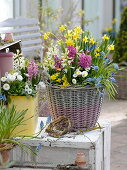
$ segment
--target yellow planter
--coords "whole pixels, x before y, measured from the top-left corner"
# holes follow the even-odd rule
[[[38,111],[38,97],[34,97],[30,96],[31,97],[21,96],[10,96],[11,102],[9,104],[9,108],[13,103],[16,107],[17,111],[20,111],[28,109],[28,111],[26,112],[24,120],[26,120],[23,125],[20,126],[15,129],[13,134],[17,136],[22,135],[29,136],[33,136],[35,133],[37,123]]]

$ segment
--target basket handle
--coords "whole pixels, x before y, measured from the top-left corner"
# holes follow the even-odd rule
[[[119,63],[119,66],[127,66],[127,62],[123,61],[124,62]]]

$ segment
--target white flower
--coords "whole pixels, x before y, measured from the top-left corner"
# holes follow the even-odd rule
[[[76,71],[77,76],[78,75],[82,75],[82,72],[80,71]]]
[[[79,76],[75,73],[73,75],[73,77],[77,78],[75,77]]]
[[[72,62],[72,60],[69,60],[68,62],[69,66]]]
[[[27,85],[25,85],[25,91],[28,91],[29,90],[29,86]]]
[[[90,70],[90,67],[89,67],[84,70],[88,71]]]
[[[6,91],[8,91],[10,89],[10,85],[6,83],[6,84],[3,85],[3,89]]]
[[[17,75],[17,80],[22,81],[23,79],[24,78],[20,75]]]
[[[7,80],[9,81],[13,81],[17,78],[16,77],[15,75],[8,74],[7,76]]]
[[[65,73],[67,73],[67,69],[64,69]]]
[[[45,83],[43,82],[39,82],[39,84],[38,84],[41,88],[45,89],[46,87]]]
[[[3,82],[4,82],[8,79],[6,77],[2,77],[1,80]]]
[[[76,79],[72,79],[72,83],[75,84],[77,83]]]
[[[17,76],[20,74],[17,72],[16,72],[12,75]]]
[[[26,92],[28,92],[28,94],[32,94],[32,89],[30,89]]]
[[[82,77],[85,78],[88,74],[88,72],[87,71],[83,71],[82,73]]]

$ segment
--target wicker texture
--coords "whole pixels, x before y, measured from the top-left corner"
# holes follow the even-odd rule
[[[116,98],[119,99],[127,99],[127,65],[126,68],[122,70],[119,71],[116,77],[116,81],[117,85],[116,89],[117,91]]]
[[[94,87],[74,87],[76,88],[71,87],[62,89],[58,87],[52,86],[48,85],[50,86],[47,86],[47,90],[49,105],[51,117],[52,115],[53,119],[55,119],[61,115],[63,115],[71,120],[72,126],[71,132],[72,131],[76,131],[82,129],[89,129],[94,128],[99,116],[100,111],[103,97],[100,97],[99,95],[99,91]],[[101,93],[103,89],[104,88],[100,88]]]

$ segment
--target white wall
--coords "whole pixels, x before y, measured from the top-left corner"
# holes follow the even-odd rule
[[[0,22],[8,18],[12,18],[13,16],[13,0],[0,0]]]
[[[96,39],[101,38],[101,33],[103,29],[112,25],[112,0],[87,0],[83,1],[85,2],[84,6],[86,19],[91,19],[94,21],[87,26],[85,28],[91,32],[92,32],[93,35]]]

